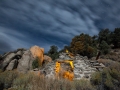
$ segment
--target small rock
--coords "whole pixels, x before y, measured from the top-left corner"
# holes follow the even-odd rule
[[[84,60],[88,60],[88,57],[86,56],[83,57]]]
[[[79,74],[83,74],[83,72],[79,72]]]
[[[40,69],[37,68],[33,69],[33,71],[40,71],[38,70]]]
[[[87,75],[85,75],[84,78],[89,78],[89,76]]]
[[[77,74],[74,74],[75,79],[76,78],[79,78],[81,76]]]

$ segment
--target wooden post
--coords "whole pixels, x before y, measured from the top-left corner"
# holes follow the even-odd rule
[[[100,50],[97,55],[96,60],[98,60],[101,53]]]

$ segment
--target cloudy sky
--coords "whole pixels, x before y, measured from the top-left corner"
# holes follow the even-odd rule
[[[45,51],[48,51],[51,45],[56,45],[60,48],[59,49],[63,48],[64,45],[69,45],[69,44],[71,40],[75,35],[79,35],[81,33],[86,33],[92,35],[98,34],[98,32],[102,29],[108,28],[112,31],[115,27],[120,27],[120,0],[0,0],[0,53],[2,53],[19,48],[29,48],[34,45],[37,45],[41,47],[45,48]]]

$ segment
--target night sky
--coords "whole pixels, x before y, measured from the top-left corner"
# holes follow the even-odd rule
[[[102,29],[109,28],[112,32],[115,28],[120,27],[120,0],[0,0],[0,53],[2,53],[20,48],[27,48],[27,49],[34,45],[37,45],[44,48],[45,48],[46,53],[48,51],[51,45],[57,45],[59,49],[62,49],[65,45],[69,45],[71,41],[71,40],[75,35],[79,35],[81,33],[85,33],[91,35],[96,35]]]

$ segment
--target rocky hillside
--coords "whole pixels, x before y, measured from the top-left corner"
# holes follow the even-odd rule
[[[73,60],[74,62],[74,79],[79,79],[83,78],[90,79],[92,73],[96,71],[101,70],[104,66],[104,65],[99,63],[96,61],[92,61],[88,60],[88,59],[85,55],[85,57],[78,55],[77,55],[73,58],[70,57],[67,53],[63,53],[63,52],[59,54],[59,58],[57,59],[56,60],[56,61],[52,61],[52,59],[48,56],[44,55],[44,49],[37,46],[34,46],[32,47],[28,50],[21,48],[23,49],[17,49],[17,50],[13,52],[9,52],[1,56],[1,60],[0,67],[3,71],[8,70],[12,70],[17,69],[17,71],[25,73],[29,72],[27,71],[33,72],[38,74],[39,73],[44,73],[46,78],[50,77],[54,78],[55,76],[54,67],[55,69],[55,63],[57,60],[61,61],[59,60]],[[50,62],[45,65],[41,66],[41,68],[37,69],[33,69],[32,64],[36,57],[38,57],[38,61],[39,65],[46,62]]]
[[[74,57],[70,57],[69,54],[70,53],[65,53],[63,52],[59,53],[59,57],[57,59],[53,60],[48,56],[46,55],[44,55],[44,50],[37,46],[34,46],[27,50],[22,48],[12,52],[9,52],[5,54],[0,56],[0,69],[5,72],[1,72],[0,75],[0,83],[1,87],[3,82],[4,84],[4,88],[9,88],[7,85],[7,83],[11,85],[13,84],[13,86],[11,88],[16,88],[16,84],[18,86],[22,84],[22,85],[26,85],[26,80],[28,76],[25,76],[30,74],[30,78],[28,78],[27,84],[29,88],[29,84],[33,85],[33,87],[36,85],[40,87],[42,86],[40,86],[41,84],[44,86],[45,86],[45,83],[47,83],[47,85],[51,85],[51,83],[55,85],[60,85],[59,83],[57,84],[54,83],[54,81],[50,83],[49,82],[44,82],[44,84],[42,84],[41,81],[39,80],[44,80],[36,76],[43,76],[45,80],[55,80],[56,82],[55,76],[56,78],[55,69],[56,61],[73,60],[74,68],[74,77],[73,82],[80,81],[79,83],[80,83],[84,86],[81,87],[87,88],[90,86],[85,86],[86,82],[90,82],[90,85],[94,85],[92,86],[97,89],[84,89],[85,90],[100,90],[100,88],[105,88],[105,90],[114,90],[119,90],[120,80],[120,65],[119,60],[120,50],[118,49],[112,49],[109,54],[103,55],[102,54],[98,60],[95,60],[95,57],[91,58],[93,59],[88,59],[87,56],[82,56],[78,54],[74,55]],[[38,60],[38,63],[41,64],[42,62],[42,66],[39,67],[41,68],[37,68],[33,69],[32,64],[35,60],[37,56]],[[17,76],[19,77],[13,76],[20,72],[25,73],[22,75],[26,77],[22,78],[21,73]],[[32,84],[31,81],[31,72],[34,77],[32,80]],[[84,85],[82,84],[84,83],[80,80],[87,80]],[[66,68],[64,64],[60,66],[64,69]],[[17,79],[17,77],[20,82],[21,80],[21,83],[18,82]],[[11,77],[11,78],[9,82],[8,78]],[[60,79],[60,81],[63,80],[63,81],[66,79]],[[6,76],[10,74],[7,73],[11,73],[10,76]],[[33,90],[39,90],[37,89],[30,89]],[[12,76],[16,77],[16,78],[12,78]],[[79,84],[77,82],[77,85],[81,85]],[[71,90],[75,90],[73,89],[68,89]],[[10,83],[11,81],[12,83],[12,84]],[[40,83],[40,85],[37,84]],[[77,88],[77,86],[74,87]],[[37,82],[34,81],[36,80]],[[76,83],[74,83],[75,84],[76,86]],[[44,90],[46,89],[41,89]],[[34,86],[33,84],[34,82]]]

